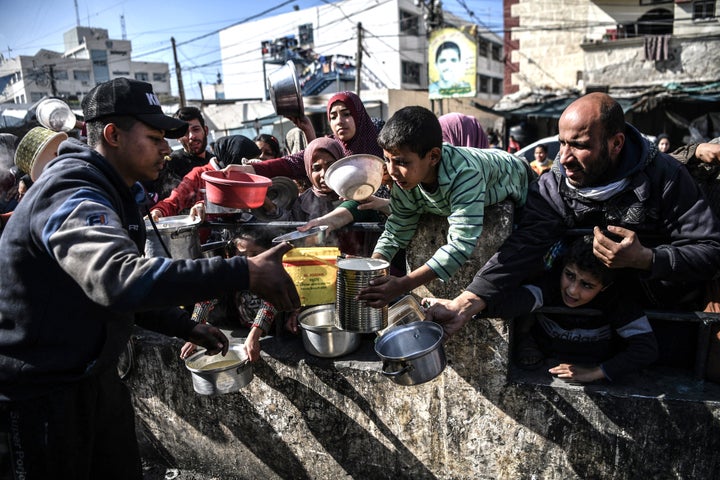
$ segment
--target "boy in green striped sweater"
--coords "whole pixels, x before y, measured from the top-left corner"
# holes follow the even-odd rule
[[[507,199],[513,200],[518,207],[524,205],[529,181],[533,175],[523,159],[497,149],[480,149],[443,144],[440,123],[431,111],[419,106],[410,106],[397,111],[388,121],[378,136],[378,143],[383,150],[388,172],[396,184],[391,191],[391,213],[372,254],[373,258],[391,260],[399,249],[407,247],[415,233],[420,216],[424,213],[446,216],[449,224],[446,244],[438,249],[426,263],[402,277],[386,276],[373,280],[370,286],[362,290],[358,298],[373,307],[383,307],[398,297],[436,278],[447,280],[469,259],[482,231],[485,207]]]

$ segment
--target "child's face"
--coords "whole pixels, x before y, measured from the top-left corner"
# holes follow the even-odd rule
[[[403,147],[391,150],[383,150],[386,164],[388,172],[397,185],[405,190],[410,190],[422,183],[427,186],[433,186],[437,180],[437,166],[441,157],[441,149],[437,147],[430,150],[426,155],[421,158],[417,153],[412,151],[407,147]]]
[[[235,240],[235,245],[239,255],[243,255],[247,257],[252,257],[261,253],[266,250],[255,243],[252,239],[241,237]]]
[[[571,308],[576,308],[588,303],[598,295],[605,288],[596,276],[586,271],[579,269],[576,265],[571,263],[566,265],[562,271],[560,283],[561,293],[562,299],[565,305]]]
[[[267,143],[263,141],[255,141],[256,144],[260,150],[261,154],[258,158],[261,160],[265,160],[275,158],[272,148],[272,146]]]
[[[311,169],[311,180],[316,189],[325,194],[333,193],[332,189],[325,184],[325,174],[327,170],[336,160],[327,150],[318,149],[313,153]]]

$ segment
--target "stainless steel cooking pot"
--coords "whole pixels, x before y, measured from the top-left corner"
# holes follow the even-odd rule
[[[299,323],[302,330],[302,337],[305,350],[312,355],[327,358],[337,357],[351,353],[359,347],[361,339],[361,334],[354,332],[341,330],[334,325],[335,306],[331,304],[315,306],[304,311],[299,315]]]
[[[443,335],[443,328],[434,322],[426,321],[417,321],[394,328],[377,339],[374,350],[383,361],[382,374],[388,377],[397,384],[406,386],[417,385],[430,381],[442,373],[447,363],[442,343]]]
[[[279,115],[293,117],[302,117],[304,114],[304,105],[300,86],[297,78],[295,66],[292,61],[288,61],[281,68],[273,72],[268,75],[269,90],[269,95],[276,113]]]
[[[249,360],[242,344],[232,344],[225,357],[219,354],[208,356],[205,349],[201,349],[185,360],[186,367],[192,374],[193,389],[199,394],[206,395],[224,394],[238,391],[250,383],[253,378],[252,365]]]
[[[149,218],[145,221],[147,236],[145,251],[147,257],[164,257],[193,259],[201,257],[201,244],[198,232],[199,218],[192,219],[189,215],[162,217],[153,228],[153,223]]]

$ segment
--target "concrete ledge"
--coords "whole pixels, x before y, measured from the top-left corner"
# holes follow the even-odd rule
[[[381,364],[373,349],[373,335],[367,335],[357,353],[335,360],[306,355],[300,337],[264,338],[262,359],[254,365],[255,379],[241,392],[214,397],[199,396],[193,392],[190,373],[179,358],[180,341],[141,331],[136,335],[134,365],[126,380],[131,389],[146,456],[156,453],[176,467],[205,472],[224,479],[349,478],[386,479],[497,479],[533,478],[552,479],[720,478],[720,386],[691,378],[693,373],[652,370],[612,385],[575,386],[551,378],[543,369],[531,372],[516,370],[509,365],[512,323],[488,318],[471,322],[445,346],[448,366],[438,378],[416,387],[399,387],[380,373]],[[495,218],[486,217],[486,227],[472,265],[448,282],[432,284],[421,294],[448,297],[460,290],[510,231],[512,208],[501,205]],[[419,261],[444,238],[443,219],[427,218],[422,228],[423,240],[407,250],[409,262]],[[240,342],[244,331],[227,332]]]

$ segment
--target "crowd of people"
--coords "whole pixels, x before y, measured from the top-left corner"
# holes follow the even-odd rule
[[[720,221],[708,198],[717,194],[720,146],[716,141],[687,146],[669,155],[663,137],[652,143],[625,120],[621,106],[605,93],[589,93],[568,106],[558,121],[560,152],[554,160],[539,146],[531,163],[500,148],[474,117],[453,112],[439,117],[420,105],[400,108],[384,123],[371,119],[357,94],[341,91],[330,98],[325,111],[331,134],[319,137],[307,117],[291,119],[296,126],[285,138],[286,152],[273,135],[228,135],[208,145],[208,128],[199,109],[185,106],[172,117],[164,115],[150,84],[121,78],[97,85],[82,101],[87,141],[71,138],[62,143],[38,178],[0,177],[5,193],[0,267],[0,431],[13,445],[0,445],[0,468],[19,471],[28,478],[142,478],[129,394],[116,372],[117,359],[136,325],[187,340],[180,353],[185,358],[200,345],[210,354],[227,353],[228,339],[218,327],[193,318],[181,305],[228,297],[248,330],[245,347],[251,362],[260,358],[260,341],[281,315],[289,332],[296,332],[301,299],[281,260],[291,244],[272,245],[267,231],[244,232],[233,239],[236,254],[196,259],[145,256],[145,218],[155,221],[184,212],[204,220],[207,209],[202,172],[235,169],[272,178],[287,177],[297,182],[299,195],[287,206],[265,200],[264,216],[304,223],[300,231],[324,224],[331,232],[357,221],[381,222],[385,227],[370,256],[395,262],[413,238],[422,214],[429,213],[448,218],[447,240],[420,266],[409,270],[400,265],[359,292],[358,300],[381,308],[435,279],[449,280],[472,255],[483,228],[485,207],[506,200],[513,202],[516,213],[512,233],[461,294],[452,299],[424,298],[427,317],[443,326],[448,340],[479,314],[517,319],[516,360],[522,368],[546,364],[550,375],[578,382],[612,381],[653,364],[668,347],[644,313],[649,308],[702,309],[720,299],[710,295],[720,273]],[[382,158],[385,166],[383,185],[365,201],[343,199],[325,183],[325,174],[333,163],[358,152]],[[178,139],[184,148],[172,152],[166,138]],[[544,312],[543,307],[564,307],[566,311]]]

